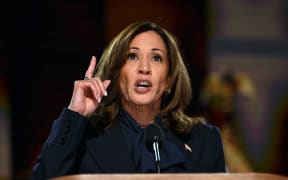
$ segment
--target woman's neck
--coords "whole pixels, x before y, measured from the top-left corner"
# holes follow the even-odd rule
[[[138,105],[131,103],[126,102],[122,102],[122,106],[129,114],[133,119],[135,119],[138,124],[143,128],[150,124],[154,122],[154,119],[159,112],[160,110],[160,105],[156,104],[144,105]]]

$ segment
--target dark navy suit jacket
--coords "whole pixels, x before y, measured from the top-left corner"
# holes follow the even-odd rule
[[[65,109],[60,116],[53,124],[51,133],[45,143],[33,169],[31,179],[45,179],[72,174],[101,173],[137,173],[135,166],[131,158],[121,127],[117,121],[109,128],[104,132],[97,132],[92,130],[91,125],[88,119],[75,112]],[[182,139],[178,137],[169,130],[166,135],[167,139],[176,144],[187,159],[186,163],[181,165],[181,173],[206,172],[225,172],[225,164],[222,141],[219,131],[215,126],[204,124],[198,127],[193,129],[188,139]],[[172,173],[175,171],[169,169],[162,173]],[[191,148],[191,151],[185,148],[185,144]]]

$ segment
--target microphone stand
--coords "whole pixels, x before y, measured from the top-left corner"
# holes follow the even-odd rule
[[[158,136],[154,136],[153,143],[153,148],[155,155],[156,168],[158,173],[159,175],[160,173],[160,159],[159,146],[158,142],[159,138]]]

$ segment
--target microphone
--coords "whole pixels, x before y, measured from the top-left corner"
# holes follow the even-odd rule
[[[153,123],[153,124],[148,125],[145,129],[144,134],[145,135],[144,138],[145,144],[147,149],[152,152],[154,151],[156,166],[157,172],[160,173],[160,158],[159,147],[161,147],[162,139],[162,133],[161,129],[158,125]]]

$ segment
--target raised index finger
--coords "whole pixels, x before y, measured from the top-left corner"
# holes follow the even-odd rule
[[[85,74],[85,77],[92,78],[93,76],[94,71],[96,66],[96,57],[94,56],[92,56],[89,67],[88,68]]]

